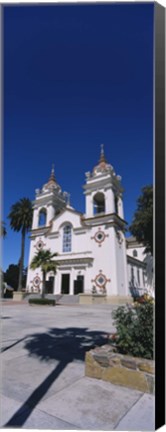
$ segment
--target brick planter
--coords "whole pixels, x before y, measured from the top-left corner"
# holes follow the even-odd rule
[[[121,385],[127,387],[136,389],[142,392],[150,393],[154,394],[155,371],[154,364],[154,360],[149,360],[118,354],[114,348],[109,345],[104,345],[104,346],[96,348],[86,353],[85,362],[85,376],[101,379],[105,381],[108,381],[114,384]]]

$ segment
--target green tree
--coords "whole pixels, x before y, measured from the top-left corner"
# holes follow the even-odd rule
[[[31,201],[27,198],[23,198],[19,200],[19,201],[12,205],[8,218],[10,219],[10,225],[13,230],[18,232],[21,231],[21,254],[19,264],[19,273],[18,290],[21,290],[22,286],[22,281],[24,262],[25,237],[27,232],[31,229],[33,212]]]
[[[17,290],[18,286],[19,276],[19,265],[14,264],[10,264],[7,269],[5,273],[4,274],[4,281],[15,290]]]
[[[7,269],[5,273],[4,271],[3,278],[4,282],[5,282],[10,286],[16,291],[18,287],[19,277],[19,265],[20,263],[16,264],[10,264]],[[27,269],[28,268],[24,268],[23,271],[22,283],[24,288],[26,287]]]
[[[6,237],[7,233],[5,225],[5,222],[1,221],[0,231],[0,235],[3,237]]]
[[[34,257],[30,265],[30,268],[34,270],[35,270],[40,267],[41,269],[43,278],[42,283],[42,298],[44,298],[45,294],[46,276],[47,272],[52,271],[55,273],[57,268],[58,262],[52,259],[53,258],[58,255],[56,254],[58,253],[51,253],[50,250],[42,250],[38,252],[37,252]]]
[[[137,201],[137,209],[135,213],[131,224],[129,228],[129,229],[133,236],[135,236],[138,242],[143,243],[143,244],[146,248],[146,252],[150,252],[153,256],[153,189],[152,185],[149,185],[142,188],[142,192]]]

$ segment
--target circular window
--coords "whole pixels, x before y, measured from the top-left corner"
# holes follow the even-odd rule
[[[37,276],[33,279],[33,284],[35,287],[39,287],[41,282],[40,278]]]
[[[102,233],[98,233],[97,235],[97,239],[100,240],[104,239],[103,238],[103,234]]]
[[[98,243],[102,243],[104,241],[105,237],[105,236],[104,232],[100,231],[98,231],[95,235],[95,239]]]
[[[42,250],[44,246],[44,244],[42,240],[39,240],[36,245],[36,247],[38,250]]]
[[[107,281],[105,275],[101,274],[100,274],[98,275],[97,275],[95,280],[97,285],[100,287],[106,286],[105,285]]]
[[[103,277],[101,275],[98,279],[98,283],[101,285],[103,285],[104,281],[105,281]]]

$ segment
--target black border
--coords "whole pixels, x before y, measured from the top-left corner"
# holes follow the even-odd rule
[[[155,130],[154,136],[155,140],[155,277],[156,299],[155,324],[156,373],[155,408],[155,428],[157,429],[161,427],[165,424],[165,8],[157,3],[154,3],[154,33],[155,37],[154,42],[154,57],[155,79],[155,106],[154,110],[155,120],[154,124]]]

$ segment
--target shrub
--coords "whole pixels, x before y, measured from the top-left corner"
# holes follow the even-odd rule
[[[44,305],[55,306],[56,304],[56,303],[55,299],[51,299],[43,298],[45,299],[39,298],[30,298],[29,300],[29,304]]]
[[[133,305],[120,306],[115,310],[112,313],[117,332],[114,342],[117,348],[120,353],[148,359],[153,359],[153,315],[154,307],[152,302],[146,302],[144,303],[136,303]]]

